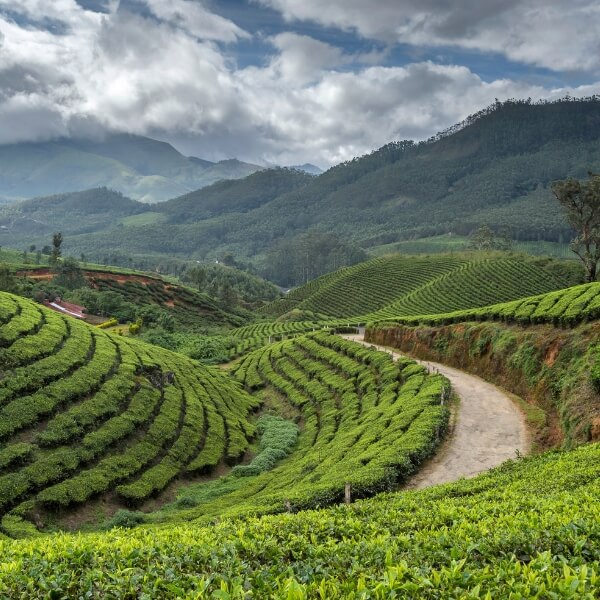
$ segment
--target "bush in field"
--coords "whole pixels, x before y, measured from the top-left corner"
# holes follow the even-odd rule
[[[289,455],[297,440],[299,429],[297,425],[280,417],[265,414],[257,423],[257,430],[261,437],[259,454],[253,459],[249,465],[239,465],[233,468],[233,474],[240,477],[257,475],[261,473],[272,469],[278,461]]]
[[[106,524],[106,529],[111,529],[116,527],[131,528],[138,526],[146,521],[146,516],[144,513],[137,511],[132,511],[125,509],[120,509]]]
[[[226,344],[222,338],[214,336],[204,336],[188,335],[180,346],[180,351],[192,358],[210,364],[215,364],[227,361],[229,355]]]

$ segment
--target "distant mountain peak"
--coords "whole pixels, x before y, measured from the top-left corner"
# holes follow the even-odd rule
[[[305,163],[301,165],[294,165],[289,168],[297,170],[303,171],[309,174],[314,175],[319,175],[324,172],[321,168],[311,163]]]
[[[169,143],[138,135],[117,133],[94,139],[61,139],[48,142],[12,144],[0,146],[0,199],[23,199],[101,187],[105,186],[123,193],[129,197],[147,203],[153,203],[166,200],[212,184],[217,181],[243,178],[261,169],[258,165],[246,163],[234,158],[216,163],[195,157],[186,157]]]

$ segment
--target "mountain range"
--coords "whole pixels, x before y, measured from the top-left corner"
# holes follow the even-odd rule
[[[449,233],[467,234],[482,224],[506,231],[513,239],[567,241],[572,233],[549,187],[552,181],[570,176],[586,177],[588,170],[600,171],[600,99],[593,98],[534,104],[528,101],[498,102],[447,131],[419,144],[411,141],[393,142],[365,156],[338,165],[316,177],[294,169],[266,169],[237,180],[222,181],[150,207],[105,188],[26,201],[0,211],[0,244],[21,247],[47,240],[52,231],[60,229],[66,235],[65,250],[99,257],[117,247],[130,256],[165,255],[197,259],[217,258],[228,252],[238,259],[260,262],[280,242],[308,232],[335,236],[366,249],[402,240]],[[163,170],[177,169],[173,154],[166,149]]]
[[[198,158],[184,156],[168,143],[141,136],[126,134],[113,134],[98,140],[74,139],[64,139],[46,142],[13,144],[0,146],[0,197],[3,203],[44,195],[70,192],[105,186],[142,202],[151,203],[168,199],[212,184],[219,180],[242,178],[264,167],[232,159],[213,162]]]

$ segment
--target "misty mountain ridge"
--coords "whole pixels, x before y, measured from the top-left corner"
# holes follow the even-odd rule
[[[195,157],[186,157],[168,143],[141,136],[129,134],[113,134],[99,140],[85,139],[64,139],[37,143],[27,142],[0,146],[0,197],[6,203],[17,200],[84,190],[101,187],[107,187],[147,204],[166,200],[212,184],[220,180],[242,178],[264,168],[258,165],[231,159],[214,162]]]
[[[325,172],[321,168],[311,163],[305,163],[301,165],[294,165],[289,168],[305,172],[312,175],[319,175]]]
[[[528,101],[510,101],[493,105],[426,142],[395,141],[367,155],[347,161],[315,177],[294,169],[261,170],[243,179],[224,181],[151,206],[111,197],[89,219],[74,219],[73,198],[64,195],[58,200],[23,203],[0,210],[0,244],[21,247],[42,241],[40,228],[45,224],[45,239],[54,225],[62,223],[67,251],[98,256],[117,249],[128,255],[158,254],[196,259],[217,258],[228,252],[241,260],[259,263],[282,242],[308,232],[333,235],[366,250],[397,241],[446,234],[468,234],[482,224],[507,232],[515,240],[567,241],[572,233],[550,189],[551,182],[571,176],[585,178],[588,170],[600,171],[600,98],[591,98],[534,104]],[[84,206],[90,199],[80,194],[75,201]],[[104,198],[109,190],[90,191]],[[112,204],[122,202],[119,211],[113,213]]]

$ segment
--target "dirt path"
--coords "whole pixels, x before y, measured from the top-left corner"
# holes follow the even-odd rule
[[[463,477],[471,477],[516,456],[516,450],[525,455],[529,448],[529,437],[522,414],[509,397],[493,385],[477,377],[435,362],[416,360],[431,370],[437,370],[449,379],[460,400],[451,431],[437,453],[407,484],[406,489],[418,489],[437,484],[453,481]],[[368,346],[375,345],[363,341],[363,335],[345,335],[344,337]],[[375,346],[382,350],[390,352],[390,348]],[[394,351],[394,356],[399,356],[400,352]]]

